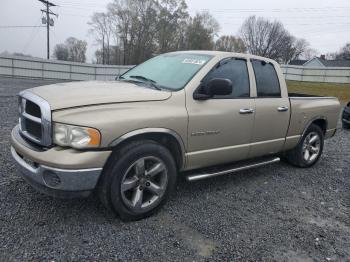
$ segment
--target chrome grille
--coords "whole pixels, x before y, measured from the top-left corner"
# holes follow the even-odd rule
[[[47,101],[36,95],[28,91],[22,91],[19,95],[19,120],[20,132],[23,136],[31,141],[43,146],[50,146],[52,142],[51,127],[51,110],[49,105]]]

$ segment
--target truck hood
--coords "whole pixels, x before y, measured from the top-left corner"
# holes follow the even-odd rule
[[[116,81],[88,81],[84,82],[79,82],[61,83],[37,87],[28,90],[45,99],[49,103],[52,110],[55,110],[68,108],[101,104],[131,102],[158,101],[167,99],[171,96],[171,92],[152,89],[145,86],[133,84],[135,83]]]

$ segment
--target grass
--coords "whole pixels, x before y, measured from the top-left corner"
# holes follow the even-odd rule
[[[292,93],[300,93],[313,95],[326,96],[332,96],[337,97],[342,103],[350,101],[350,84],[325,83],[307,82],[291,81],[287,81],[288,91]]]

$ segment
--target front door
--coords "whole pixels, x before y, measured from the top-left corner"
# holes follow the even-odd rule
[[[198,168],[208,166],[215,164],[230,162],[247,158],[249,152],[254,120],[254,113],[255,109],[254,102],[254,98],[250,98],[250,84],[247,66],[247,61],[243,59],[228,58],[223,60],[211,70],[202,82],[205,85],[210,79],[217,78],[223,78],[230,79],[233,84],[233,91],[231,95],[225,96],[217,96],[204,101],[194,100],[191,96],[191,100],[186,102],[189,117],[187,167],[189,168]]]

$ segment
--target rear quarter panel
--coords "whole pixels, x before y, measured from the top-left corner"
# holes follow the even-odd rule
[[[336,128],[339,119],[340,111],[340,104],[337,98],[328,98],[302,97],[290,97],[291,109],[291,116],[289,129],[287,135],[286,143],[284,149],[287,150],[293,148],[298,142],[301,136],[310,123],[317,119],[323,119],[327,122],[326,131],[326,136],[333,134]]]

